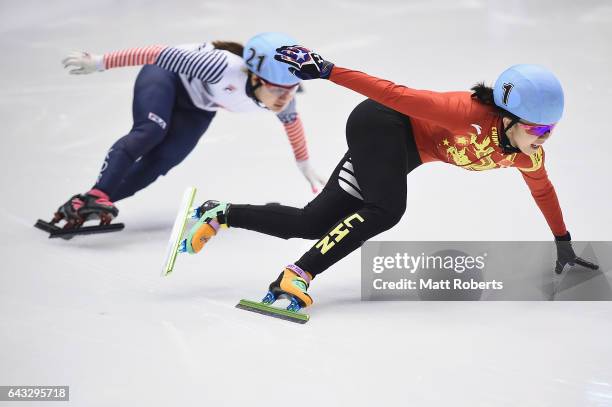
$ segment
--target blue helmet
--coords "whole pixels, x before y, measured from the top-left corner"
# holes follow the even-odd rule
[[[525,64],[519,64],[506,69],[497,79],[494,86],[494,101],[496,105],[522,119],[537,124],[552,124],[558,122],[562,116],[564,107],[564,95],[560,82],[551,71],[541,66]]]
[[[288,45],[295,45],[299,43],[293,38],[285,34],[273,32],[261,33],[251,38],[244,47],[243,57],[249,70],[266,81],[277,85],[286,86],[292,86],[299,83],[300,79],[288,71],[287,65],[275,60],[274,57],[277,48]]]

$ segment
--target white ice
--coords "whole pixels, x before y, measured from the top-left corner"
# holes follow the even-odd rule
[[[53,405],[96,406],[224,406],[280,404],[294,406],[612,406],[612,308],[608,302],[360,302],[360,253],[353,254],[313,281],[311,321],[303,326],[234,309],[240,298],[259,299],[284,265],[296,260],[313,242],[298,240],[282,240],[242,230],[227,229],[197,256],[181,257],[171,278],[160,278],[161,263],[174,215],[185,185],[197,185],[200,200],[212,198],[240,203],[279,202],[302,206],[313,197],[296,167],[281,127],[272,114],[237,115],[221,112],[192,155],[153,186],[118,204],[127,229],[117,234],[76,238],[68,242],[49,239],[31,226],[38,217],[49,218],[60,202],[91,187],[108,146],[130,129],[132,87],[137,68],[118,69],[81,77],[69,76],[59,61],[70,50],[101,52],[152,44],[182,44],[214,39],[242,40],[260,31],[286,31],[339,65],[359,69],[412,87],[439,90],[465,90],[478,81],[493,82],[499,72],[514,63],[541,63],[556,71],[566,90],[566,116],[546,146],[548,171],[557,191],[569,229],[576,240],[612,240],[610,133],[612,6],[609,1],[349,1],[110,1],[0,1],[0,144],[0,244],[0,385],[70,385],[71,401]],[[401,223],[377,240],[549,240],[551,233],[516,169],[471,173],[443,164],[430,164],[409,175],[408,209]],[[362,96],[321,80],[307,83],[298,103],[305,124],[312,161],[319,172],[328,176],[345,150],[344,129],[347,116]]]

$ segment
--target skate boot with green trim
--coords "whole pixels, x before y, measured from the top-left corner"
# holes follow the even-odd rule
[[[312,277],[309,273],[304,271],[298,266],[292,264],[287,266],[275,281],[270,284],[268,293],[262,302],[271,304],[279,298],[285,298],[289,299],[291,303],[287,310],[298,311],[302,308],[312,305],[313,301],[307,291]]]
[[[243,299],[237,305],[238,308],[303,324],[309,321],[309,315],[298,312],[302,308],[312,305],[313,301],[307,292],[312,276],[310,273],[304,271],[298,266],[292,264],[287,266],[275,281],[270,284],[268,292],[261,302],[257,302]],[[285,309],[272,306],[277,299],[287,299],[290,303]]]
[[[191,228],[189,234],[181,243],[179,251],[193,254],[198,253],[209,240],[216,235],[220,228],[227,227],[227,215],[230,208],[230,204],[212,200],[208,200],[199,207],[195,209],[192,216],[198,220]]]

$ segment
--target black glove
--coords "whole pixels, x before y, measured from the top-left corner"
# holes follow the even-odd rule
[[[283,46],[276,49],[275,60],[285,63],[291,66],[287,69],[294,75],[303,80],[318,79],[328,79],[334,66],[333,63],[324,60],[319,54],[315,53],[304,47],[297,45],[291,46]]]
[[[568,264],[571,266],[577,265],[594,270],[598,270],[599,266],[591,262],[585,260],[577,256],[576,255],[571,244],[571,236],[568,231],[565,236],[556,236],[555,240],[557,252],[557,259],[555,269],[556,274],[561,274],[564,268]]]

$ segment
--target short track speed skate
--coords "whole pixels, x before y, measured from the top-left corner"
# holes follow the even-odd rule
[[[183,237],[189,218],[195,218],[196,214],[192,207],[195,197],[197,191],[195,187],[188,187],[185,191],[175,219],[169,240],[162,270],[162,276],[166,276],[173,272],[178,254],[182,252],[181,247],[183,241],[184,241]]]
[[[215,236],[221,228],[227,227],[226,219],[229,208],[229,204],[207,199],[201,206],[193,207],[196,189],[190,186],[185,192],[175,220],[173,229],[170,238],[162,272],[162,276],[166,276],[173,271],[178,254],[183,253],[194,254],[200,252],[206,243]],[[189,231],[187,228],[188,222],[190,225]]]
[[[112,224],[111,221],[117,216],[119,211],[109,199],[105,193],[97,189],[93,189],[86,193],[74,195],[56,211],[52,220],[48,222],[40,219],[35,223],[35,227],[49,233],[49,238],[62,238],[68,240],[77,235],[105,233],[123,230],[124,224],[120,223]],[[99,225],[84,226],[84,223],[91,220],[99,220]],[[61,226],[60,222],[65,222]]]
[[[308,314],[298,312],[303,308],[309,306],[313,303],[312,298],[306,292],[312,277],[297,266],[292,264],[286,267],[276,280],[270,284],[268,294],[259,302],[243,299],[235,306],[238,308],[289,321],[302,324],[308,322],[310,318]],[[279,299],[285,299],[289,300],[289,305],[285,308],[274,307],[272,304]]]

